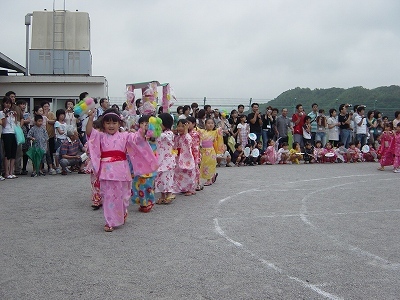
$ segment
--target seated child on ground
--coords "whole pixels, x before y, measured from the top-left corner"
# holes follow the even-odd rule
[[[278,150],[277,155],[277,162],[280,164],[287,164],[289,159],[290,152],[288,148],[288,143],[284,142],[282,143],[282,147]]]
[[[301,152],[300,144],[298,142],[294,142],[292,146],[292,148],[289,153],[289,160],[291,163],[300,164],[300,160],[304,157],[303,156]]]
[[[242,144],[238,143],[236,143],[235,146],[235,152],[233,153],[231,161],[237,166],[244,165],[244,161],[246,158],[243,151],[242,146]]]

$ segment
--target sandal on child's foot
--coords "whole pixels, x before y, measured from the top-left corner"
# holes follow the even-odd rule
[[[104,231],[107,232],[111,232],[115,229],[107,224],[104,226]]]
[[[187,191],[189,192],[184,193],[184,196],[189,196],[197,194],[194,192]]]
[[[160,198],[156,201],[157,202],[155,203],[159,205],[164,203],[165,198]]]
[[[163,204],[171,204],[175,198],[176,197],[167,197],[166,199],[165,197]]]

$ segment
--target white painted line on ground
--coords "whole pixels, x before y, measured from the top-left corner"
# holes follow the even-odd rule
[[[373,265],[378,266],[384,269],[388,269],[397,270],[399,269],[400,265],[399,263],[393,263],[383,258],[353,245],[344,243],[340,241],[336,237],[331,235],[319,228],[310,221],[306,216],[312,216],[307,214],[307,208],[306,203],[308,198],[317,193],[331,189],[362,182],[369,182],[367,181],[359,181],[355,182],[349,182],[344,184],[336,185],[314,191],[302,198],[302,205],[300,211],[300,219],[306,224],[312,228],[317,231],[318,234],[327,236],[329,238],[337,244],[347,248],[351,252],[355,254],[360,257],[366,257],[374,260],[368,263]]]
[[[277,266],[273,263],[266,260],[258,256],[251,251],[245,248],[243,244],[234,240],[227,235],[220,226],[219,223],[218,218],[214,218],[214,227],[217,233],[222,237],[232,244],[256,259],[263,265],[270,269],[275,271],[291,280],[301,284],[303,287],[307,288],[320,295],[326,298],[333,300],[340,300],[344,299],[332,294],[327,292],[321,289],[316,285],[311,284],[296,277],[288,275],[285,271]],[[223,199],[218,202],[217,209],[219,209],[219,205],[235,196],[229,196]],[[236,196],[246,193],[255,191],[252,188],[251,190],[243,191],[237,194]]]

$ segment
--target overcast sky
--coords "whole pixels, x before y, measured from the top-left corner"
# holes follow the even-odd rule
[[[93,75],[105,75],[109,83],[109,97],[123,97],[127,83],[155,80],[162,82],[170,82],[178,98],[187,97],[273,99],[286,90],[297,87],[321,88],[362,86],[369,88],[400,83],[400,0],[367,1],[363,0],[321,0],[309,1],[303,0],[247,1],[203,0],[196,1],[184,0],[145,1],[123,0],[66,0],[66,9],[72,11],[78,10],[89,13],[91,22],[91,49],[93,60]],[[27,13],[44,9],[53,10],[53,0],[1,0],[0,52],[25,66],[25,32],[24,17]],[[55,9],[63,9],[63,1],[56,1]]]

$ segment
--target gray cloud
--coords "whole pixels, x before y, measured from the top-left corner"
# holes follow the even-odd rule
[[[400,1],[389,1],[316,1],[209,1],[141,1],[67,0],[67,9],[72,11],[76,9],[89,12],[91,20],[91,40],[94,75],[104,75],[109,80],[109,96],[122,97],[126,83],[151,80],[171,83],[178,97],[207,97],[272,99],[287,89],[299,86],[314,88],[363,86],[368,88],[399,83],[400,66],[397,62],[400,45],[399,21]],[[23,65],[25,60],[25,34],[24,17],[26,13],[45,8],[51,11],[53,1],[3,0],[1,4],[3,15],[9,16],[10,22],[5,22],[0,29],[1,51]],[[56,1],[56,8],[61,9],[63,1]]]

